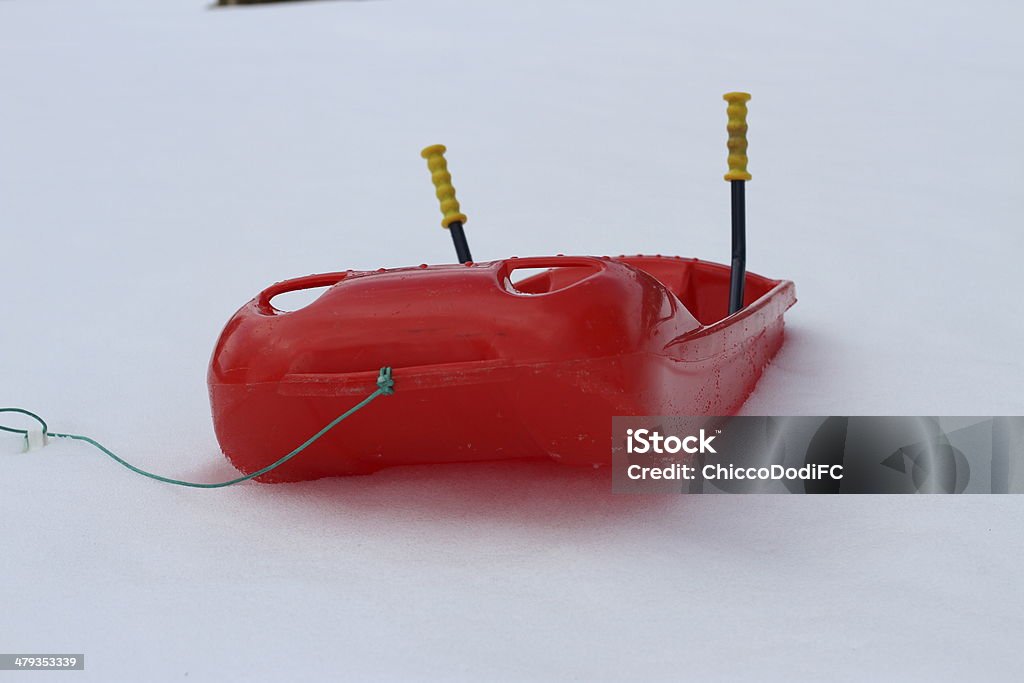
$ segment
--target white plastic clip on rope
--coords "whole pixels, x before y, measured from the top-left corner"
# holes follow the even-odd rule
[[[44,431],[40,428],[26,430],[25,438],[25,448],[24,452],[28,452],[40,449],[47,445],[47,437]]]

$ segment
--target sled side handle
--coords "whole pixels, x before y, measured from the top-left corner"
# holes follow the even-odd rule
[[[280,294],[307,289],[333,286],[352,274],[352,270],[344,272],[311,275],[278,282],[262,291],[255,299],[256,310],[263,315],[275,315],[280,313],[271,303],[272,299]]]

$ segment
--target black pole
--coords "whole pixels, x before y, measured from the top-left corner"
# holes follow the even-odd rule
[[[747,103],[751,94],[743,92],[731,92],[723,95],[723,99],[727,102],[728,162],[729,171],[723,177],[731,184],[732,241],[732,252],[729,299],[729,316],[743,309],[746,263],[745,212],[745,181],[752,179],[747,169]]]
[[[729,301],[729,315],[743,309],[746,262],[745,215],[745,181],[741,180],[731,180],[732,244],[731,273]]]
[[[442,145],[431,145],[421,150],[421,156],[427,160],[427,164],[443,216],[441,226],[450,231],[458,261],[463,264],[471,262],[472,258],[463,227],[468,217],[461,213],[455,190],[452,184],[445,157],[446,147]]]
[[[472,258],[466,238],[462,221],[454,221],[447,226],[451,234],[458,260],[461,263],[471,262]]]

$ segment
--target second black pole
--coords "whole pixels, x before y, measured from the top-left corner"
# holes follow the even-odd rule
[[[472,259],[464,229],[464,223],[468,220],[466,215],[462,213],[460,207],[444,155],[446,151],[446,147],[442,145],[433,145],[423,149],[420,154],[427,162],[428,167],[442,214],[441,226],[450,232],[456,252],[457,258],[460,263],[470,263]]]
[[[751,96],[744,92],[730,92],[722,96],[727,103],[728,161],[728,171],[723,178],[731,185],[731,209],[732,229],[731,268],[728,308],[730,316],[743,308],[746,265],[745,182],[752,178],[747,169],[747,102]]]
[[[745,212],[745,181],[741,180],[730,181],[731,194],[732,236],[731,261],[731,272],[729,302],[729,315],[735,313],[743,308],[746,263]]]
[[[462,221],[456,221],[449,224],[448,228],[451,234],[458,261],[462,263],[472,262],[472,258],[464,230]]]

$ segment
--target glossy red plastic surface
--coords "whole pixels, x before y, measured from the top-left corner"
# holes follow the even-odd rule
[[[295,481],[327,476],[367,473],[394,465],[543,457],[578,466],[610,463],[612,415],[733,415],[751,393],[762,371],[783,342],[783,312],[796,301],[793,284],[747,273],[745,309],[727,318],[729,267],[693,259],[653,256],[605,258],[561,256],[511,259],[484,263],[314,275],[274,284],[237,312],[224,329],[212,357],[208,378],[216,434],[226,455],[239,470],[248,474],[280,458],[373,390],[381,366],[394,367],[395,395],[379,398],[293,460],[262,478],[266,481]],[[287,291],[330,286],[311,304],[289,313],[275,309],[271,299]],[[513,284],[513,270],[548,269]]]

